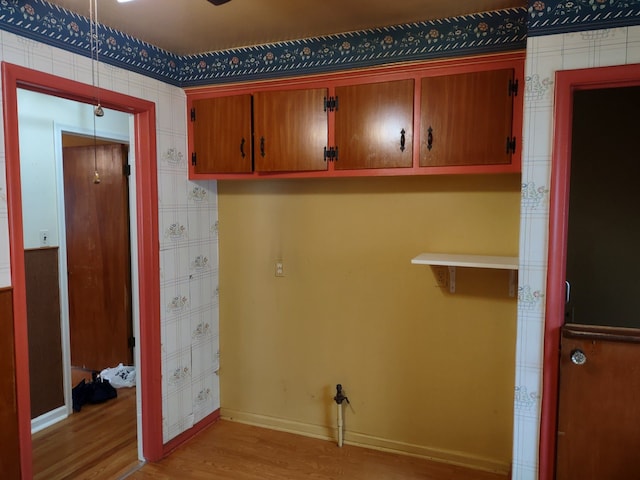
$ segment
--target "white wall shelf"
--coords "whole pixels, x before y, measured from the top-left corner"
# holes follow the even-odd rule
[[[422,253],[411,260],[411,264],[416,264],[436,266],[446,266],[449,270],[449,291],[455,294],[456,267],[499,269],[510,270],[509,291],[509,295],[513,297],[516,289],[518,264],[518,257],[508,256],[461,255],[457,254],[431,253]]]

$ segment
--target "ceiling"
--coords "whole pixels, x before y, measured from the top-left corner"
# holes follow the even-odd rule
[[[233,0],[223,5],[215,6],[206,0],[134,0],[127,3],[119,3],[115,0],[98,0],[97,21],[102,24],[178,55],[196,54],[298,39],[318,37],[333,34],[452,17],[479,12],[526,6],[528,0]],[[86,17],[90,17],[90,0],[49,0],[49,2]]]

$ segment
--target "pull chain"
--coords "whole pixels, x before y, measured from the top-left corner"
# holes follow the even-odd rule
[[[92,83],[96,93],[96,104],[93,109],[94,149],[94,167],[93,184],[99,184],[101,180],[98,170],[97,161],[97,149],[96,126],[96,117],[103,117],[104,111],[100,103],[99,92],[99,58],[97,10],[97,0],[90,0],[90,45],[92,65]],[[95,63],[94,60],[94,50],[95,52]]]

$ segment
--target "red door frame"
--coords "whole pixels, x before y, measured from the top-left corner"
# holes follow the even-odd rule
[[[2,62],[2,91],[4,106],[4,124],[11,274],[14,291],[14,316],[16,392],[22,479],[32,479],[32,457],[27,325],[26,320],[26,298],[19,151],[17,89],[22,88],[86,103],[95,103],[99,93],[100,103],[105,107],[133,114],[134,119],[136,172],[136,187],[140,316],[140,365],[143,453],[146,460],[155,461],[163,457],[162,430],[159,263],[158,204],[156,146],[156,116],[154,103],[26,68]]]
[[[553,480],[555,475],[556,440],[560,335],[560,330],[564,322],[564,315],[567,243],[568,233],[568,218],[572,129],[573,93],[580,90],[634,86],[640,85],[640,64],[583,69],[556,72],[555,83],[555,125],[553,147],[550,192],[549,242],[543,368],[543,392],[541,410],[539,461],[539,480]],[[594,126],[599,121],[604,119],[594,119]]]

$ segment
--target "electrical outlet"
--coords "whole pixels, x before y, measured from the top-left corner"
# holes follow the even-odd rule
[[[284,277],[284,269],[283,262],[281,261],[276,261],[275,266],[275,276],[278,277]]]
[[[436,286],[442,288],[447,287],[448,283],[448,271],[446,267],[442,266],[434,266],[433,269],[436,281]]]
[[[40,245],[41,247],[45,247],[50,245],[49,235],[49,231],[47,230],[41,230],[40,233]]]

